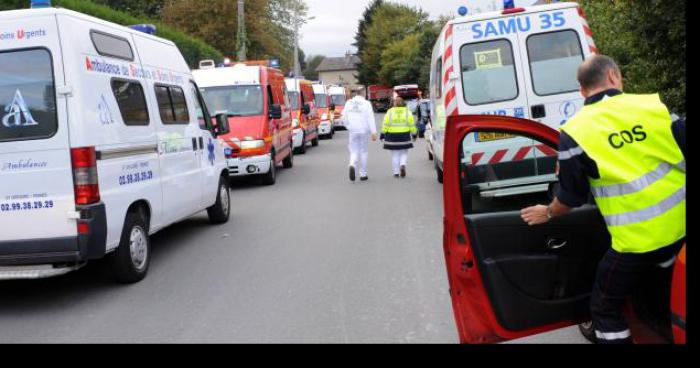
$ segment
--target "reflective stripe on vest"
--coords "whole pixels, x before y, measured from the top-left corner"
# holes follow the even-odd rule
[[[623,94],[585,107],[572,119],[561,128],[579,144],[581,151],[575,149],[559,153],[560,159],[567,160],[584,152],[597,164],[600,178],[589,178],[592,193],[605,220],[613,240],[613,248],[620,253],[647,253],[669,245],[685,237],[686,231],[686,163],[671,131],[671,116],[657,95],[631,95]]]

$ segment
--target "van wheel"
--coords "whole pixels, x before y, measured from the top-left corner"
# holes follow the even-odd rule
[[[592,320],[587,322],[583,323],[578,326],[580,331],[584,337],[585,338],[590,342],[594,344],[598,343],[594,328],[593,329],[593,324]]]
[[[312,143],[312,147],[317,147],[319,144],[319,140],[318,135],[317,137],[313,139],[311,143]]]
[[[115,279],[120,283],[129,284],[138,282],[145,278],[150,262],[150,239],[148,235],[148,221],[145,214],[140,211],[136,212],[131,211],[127,214],[120,242],[118,248],[109,257],[109,259]]]
[[[441,184],[443,184],[444,176],[443,172],[439,167],[436,161],[435,166],[435,167],[437,175],[437,181]]]
[[[294,164],[294,150],[290,150],[290,152],[288,156],[283,160],[283,167],[287,169],[292,168]]]
[[[274,152],[271,156],[270,169],[268,173],[264,175],[262,179],[262,183],[269,186],[274,185],[276,182],[276,166]]]
[[[222,224],[228,222],[230,215],[230,194],[228,181],[225,177],[221,177],[219,183],[217,194],[217,198],[215,204],[207,209],[209,220],[212,224]]]

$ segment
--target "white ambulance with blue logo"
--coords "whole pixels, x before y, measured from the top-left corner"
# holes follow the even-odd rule
[[[450,116],[465,115],[502,115],[537,121],[557,129],[571,118],[583,107],[584,101],[576,78],[577,70],[584,59],[597,52],[584,12],[577,3],[557,3],[523,8],[509,7],[499,11],[460,17],[449,22],[443,30],[434,48],[432,56],[430,95],[432,100],[433,144],[438,181],[442,182],[445,125]],[[515,137],[505,134],[479,133],[470,135],[464,140],[462,166],[473,168],[472,173],[482,173],[469,178],[471,193],[486,197],[500,197],[547,191],[555,179],[556,151],[528,139]]]
[[[39,278],[60,275],[81,267],[91,260],[107,257],[119,282],[137,282],[145,277],[151,257],[149,235],[207,209],[211,222],[222,223],[229,219],[230,205],[224,149],[215,137],[227,130],[227,121],[217,116],[216,128],[193,80],[188,66],[174,43],[134,29],[121,26],[65,9],[43,8],[0,12],[0,191],[0,279]],[[152,26],[140,27],[152,31]]]

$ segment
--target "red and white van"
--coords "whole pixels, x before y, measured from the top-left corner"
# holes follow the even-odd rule
[[[330,108],[331,100],[328,90],[328,86],[321,84],[314,84],[313,88],[315,96],[315,104],[318,110],[318,114],[320,119],[319,128],[319,133],[320,137],[328,139],[333,139],[334,133]]]
[[[344,87],[336,86],[331,86],[329,89],[329,94],[331,98],[331,109],[333,112],[333,123],[334,129],[345,129],[342,119],[341,119],[345,104],[350,99],[348,90]]]
[[[237,64],[231,67],[199,69],[192,72],[210,109],[218,114],[224,113],[229,116],[230,133],[221,137],[231,148],[227,153],[228,159],[229,173],[231,177],[251,176],[261,176],[263,183],[267,185],[275,185],[277,166],[281,164],[286,168],[291,168],[293,164],[292,135],[292,112],[286,90],[283,74],[279,70],[263,66],[250,66],[243,64]]]
[[[319,142],[319,126],[320,122],[318,110],[316,106],[313,86],[312,82],[305,80],[293,78],[287,78],[285,81],[288,92],[292,110],[293,144],[294,151],[301,154],[305,154],[309,143],[314,147],[318,146]]]

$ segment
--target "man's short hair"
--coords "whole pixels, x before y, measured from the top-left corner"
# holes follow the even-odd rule
[[[614,70],[616,73],[621,74],[620,69],[616,62],[610,57],[603,55],[596,55],[585,60],[579,68],[577,74],[577,78],[579,83],[582,88],[590,90],[602,87],[606,81],[607,75],[610,70]]]

